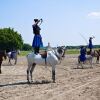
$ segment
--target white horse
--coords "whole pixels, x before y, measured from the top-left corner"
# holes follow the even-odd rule
[[[56,48],[55,50],[53,50],[47,51],[47,56],[43,58],[41,55],[41,54],[36,55],[36,54],[33,53],[33,52],[29,54],[25,57],[27,57],[28,64],[27,73],[27,81],[30,82],[29,79],[29,74],[31,78],[31,83],[32,81],[32,73],[37,63],[38,65],[51,66],[52,68],[52,78],[54,83],[55,81],[55,66],[58,64],[59,60],[59,58],[60,60],[63,54],[63,52],[61,56],[61,53],[59,54]]]
[[[92,64],[93,56],[89,55],[86,55],[86,59],[87,60],[83,61],[80,60],[80,56],[78,56],[78,63],[77,68],[78,68],[80,64],[83,70],[83,64],[86,64],[84,63],[89,62],[91,66],[92,69]]]

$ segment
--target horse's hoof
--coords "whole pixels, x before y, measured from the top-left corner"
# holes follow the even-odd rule
[[[31,80],[31,83],[33,83],[33,80]]]
[[[56,83],[54,79],[53,82],[54,83]]]
[[[28,79],[27,83],[30,84],[31,83]]]
[[[83,66],[82,69],[84,69]]]

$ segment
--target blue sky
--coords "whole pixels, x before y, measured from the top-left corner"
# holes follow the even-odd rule
[[[41,33],[43,41],[44,46],[46,46],[50,41],[51,45],[51,46],[64,45],[86,45],[90,36],[95,36],[95,39],[93,40],[93,44],[100,44],[100,0],[0,0],[0,28],[10,27],[15,29],[14,30],[19,32],[22,36],[24,41],[24,43],[28,43],[31,45],[33,40],[32,25],[34,21],[34,18],[42,18],[43,20],[43,22],[40,27],[41,27]]]

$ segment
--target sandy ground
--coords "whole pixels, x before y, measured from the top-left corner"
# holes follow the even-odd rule
[[[65,59],[62,62],[62,63],[56,66],[56,83],[52,83],[51,74],[51,68],[49,67],[45,68],[44,66],[39,66],[37,65],[34,71],[33,76],[33,83],[31,84],[27,84],[26,75],[27,64],[26,57],[20,57],[19,56],[17,65],[13,66],[10,66],[7,61],[4,61],[2,65],[2,74],[0,74],[0,100],[100,100],[100,64],[95,64],[95,60],[94,59],[93,68],[90,68],[90,64],[84,65],[84,69],[79,68],[78,70],[77,67],[77,55],[66,55]]]

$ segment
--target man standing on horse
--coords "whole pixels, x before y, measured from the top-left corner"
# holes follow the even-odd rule
[[[88,47],[90,50],[90,55],[92,52],[93,47],[92,40],[92,39],[95,37],[90,37],[89,39],[89,43]]]
[[[32,25],[34,36],[34,37],[33,41],[32,46],[34,49],[34,53],[37,54],[39,53],[40,46],[41,48],[43,46],[42,39],[41,34],[40,36],[40,31],[41,29],[38,24],[40,23],[38,22],[41,22],[40,25],[42,22],[42,19],[38,20],[39,19],[34,19],[35,24]]]

